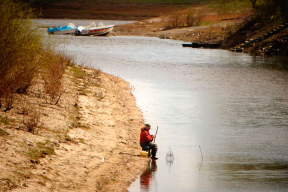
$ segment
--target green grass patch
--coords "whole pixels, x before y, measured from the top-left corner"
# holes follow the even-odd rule
[[[0,181],[3,181],[0,183],[4,182],[8,185],[10,189],[12,188],[16,188],[17,186],[17,184],[9,178],[0,178]]]
[[[65,134],[64,137],[65,141],[70,142],[74,144],[79,144],[77,140],[75,138],[71,138],[68,134]]]
[[[8,125],[9,124],[8,120],[0,115],[0,122],[6,125]]]
[[[74,65],[70,65],[69,69],[72,73],[75,78],[77,78],[84,79],[86,76],[86,72],[79,68]]]
[[[75,120],[75,117],[71,115],[69,118],[71,120]]]
[[[37,147],[29,148],[28,153],[29,157],[31,158],[31,162],[36,164],[40,163],[40,159],[43,158],[45,158],[48,154],[48,156],[56,154],[54,148],[48,146],[46,146],[50,144],[50,142],[48,139],[45,143],[41,142],[36,143]]]
[[[72,139],[69,135],[65,135],[65,140],[68,141],[72,141]]]
[[[61,112],[61,116],[65,117],[66,119],[67,115],[66,114],[62,113]]]
[[[79,142],[79,143],[86,144],[85,140],[82,138],[78,138]]]
[[[82,95],[87,95],[89,93],[93,93],[89,90],[79,89],[79,94]]]
[[[8,133],[2,129],[0,127],[0,136],[4,136],[8,135]]]

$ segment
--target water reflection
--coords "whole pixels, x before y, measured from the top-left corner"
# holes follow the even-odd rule
[[[140,179],[141,191],[149,191],[150,183],[151,181],[152,183],[155,179],[154,175],[157,170],[157,165],[156,160],[151,160],[148,162],[147,169],[140,175]]]
[[[252,57],[253,61],[253,66],[256,67],[263,67],[269,69],[284,70],[288,70],[288,66],[286,61],[287,59],[287,57],[283,56],[279,56],[275,57],[271,56],[254,56]]]
[[[173,152],[172,152],[170,147],[169,146],[169,150],[166,154],[166,163],[169,168],[169,172],[170,174],[170,170],[172,166],[174,161],[174,157]]]

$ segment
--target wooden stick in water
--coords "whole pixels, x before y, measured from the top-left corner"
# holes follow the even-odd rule
[[[203,156],[202,151],[200,146],[199,144],[200,151],[202,158],[202,162],[203,160]]]

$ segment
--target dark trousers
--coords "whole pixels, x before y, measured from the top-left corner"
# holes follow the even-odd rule
[[[144,147],[148,146],[150,150],[151,149],[152,150],[151,155],[152,153],[152,157],[155,157],[158,149],[157,144],[149,142],[145,142],[147,143],[140,143],[141,148],[142,147]]]

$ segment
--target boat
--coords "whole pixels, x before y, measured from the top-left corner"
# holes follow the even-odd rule
[[[192,42],[194,43],[186,44],[185,43],[181,45],[184,47],[188,47],[197,48],[208,48],[212,49],[215,48],[215,49],[220,47],[220,43],[206,43],[202,44],[200,43],[196,43]]]
[[[244,49],[239,47],[235,47],[235,48],[230,49],[230,51],[237,52],[243,52],[244,50]]]
[[[74,35],[79,35],[86,36],[90,35],[101,36],[99,35],[103,36],[106,35],[113,30],[114,25],[111,25],[105,26],[100,22],[97,26],[95,22],[91,22],[90,25],[86,26],[81,26],[77,27],[76,31],[75,31]]]
[[[192,47],[192,44],[190,43],[186,44],[188,43],[184,43],[183,45],[182,43],[182,47]]]
[[[63,35],[72,34],[76,32],[74,31],[78,28],[72,23],[68,23],[67,25],[63,27],[61,26],[56,27],[52,28],[48,28],[47,32],[48,34],[59,35]]]

